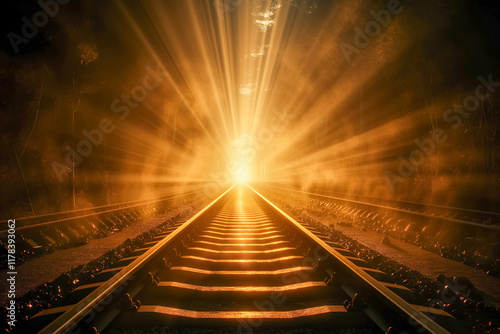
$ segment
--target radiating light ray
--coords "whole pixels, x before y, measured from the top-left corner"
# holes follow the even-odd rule
[[[143,183],[149,192],[169,182],[205,182],[220,190],[229,182],[274,182],[297,185],[303,188],[320,187],[359,192],[369,188],[382,196],[405,196],[415,181],[425,185],[420,188],[442,189],[442,185],[469,181],[451,181],[471,171],[495,170],[491,156],[483,166],[480,147],[487,152],[492,139],[486,111],[491,100],[481,100],[481,110],[456,125],[442,120],[445,111],[475,91],[476,81],[462,87],[447,83],[441,59],[428,57],[429,32],[417,9],[425,4],[406,3],[401,14],[393,15],[391,22],[348,60],[339,47],[344,43],[355,45],[355,28],[363,29],[369,20],[374,20],[371,11],[381,11],[385,5],[377,1],[286,1],[272,0],[220,2],[193,0],[160,2],[156,1],[117,2],[115,10],[105,15],[126,46],[138,58],[124,69],[123,82],[109,78],[110,83],[118,86],[117,91],[129,92],[142,81],[146,66],[159,67],[165,74],[164,81],[124,120],[115,120],[116,131],[106,136],[106,150],[95,149],[89,159],[121,166],[112,177],[124,183]],[[397,172],[400,155],[407,159],[417,147],[415,140],[428,140],[431,131],[442,127],[448,139],[438,145],[413,174],[402,181],[400,191],[393,195],[384,177],[386,171]],[[99,123],[102,113],[90,116],[82,109],[81,120]],[[277,129],[273,124],[286,111],[290,116]],[[82,168],[87,172],[86,178],[97,181],[104,176]],[[82,102],[83,109],[93,109],[92,103]],[[483,181],[479,173],[470,179]],[[109,97],[108,106],[118,95]]]

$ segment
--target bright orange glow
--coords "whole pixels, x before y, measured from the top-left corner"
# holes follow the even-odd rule
[[[62,197],[72,197],[63,207],[69,209],[157,196],[176,184],[175,191],[191,190],[202,183],[218,194],[233,183],[278,183],[304,190],[318,188],[380,197],[403,198],[463,206],[494,207],[500,198],[496,149],[498,137],[494,121],[498,91],[492,92],[480,83],[498,82],[494,35],[482,31],[495,23],[478,26],[468,34],[457,33],[464,27],[473,28],[465,19],[480,17],[479,6],[473,14],[457,3],[443,12],[439,0],[400,5],[395,15],[374,18],[385,11],[388,1],[348,0],[337,1],[291,0],[234,1],[230,0],[185,0],[181,1],[117,1],[82,4],[74,15],[96,17],[79,27],[65,14],[54,17],[55,26],[66,27],[48,38],[45,48],[54,47],[45,55],[32,53],[29,66],[8,60],[11,82],[21,85],[14,91],[31,93],[24,109],[32,115],[17,119],[19,131],[11,134],[21,167],[4,178],[15,180],[28,164],[35,166],[24,171],[26,187],[20,186],[15,198],[25,197],[26,205],[20,204],[20,210],[44,208]],[[68,31],[78,31],[74,49],[64,51]],[[32,189],[54,188],[50,197],[41,191],[29,205]],[[50,63],[50,52],[68,53]],[[434,12],[447,16],[431,19],[421,14]],[[437,142],[433,132],[442,129]],[[63,73],[67,81],[58,80]],[[463,110],[453,109],[459,103]],[[484,194],[489,201],[479,200]],[[47,187],[39,183],[47,179]],[[17,166],[16,158],[9,165]],[[22,86],[18,78],[25,77]]]

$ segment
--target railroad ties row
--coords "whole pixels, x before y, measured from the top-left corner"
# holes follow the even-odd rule
[[[206,209],[187,222],[175,226],[99,275],[94,280],[75,289],[61,306],[41,312],[30,322],[30,331],[38,330],[54,321],[45,331],[61,328],[67,319],[77,319],[70,327],[97,332],[121,332],[134,328],[149,329],[153,327],[236,329],[238,333],[249,333],[262,328],[299,328],[331,330],[345,328],[379,328],[383,331],[394,331],[447,333],[440,326],[421,314],[429,314],[440,324],[458,333],[456,321],[446,312],[417,305],[417,298],[406,288],[397,284],[387,275],[373,268],[350,252],[331,242],[327,236],[307,225],[288,220],[278,210],[247,186],[239,186],[232,189]],[[121,279],[120,284],[107,294],[104,301],[96,302],[92,299],[99,295]],[[68,316],[92,303],[98,305],[83,316]],[[403,311],[392,306],[403,303],[407,309]],[[392,294],[403,301],[386,299]],[[410,318],[406,318],[406,312],[411,312]]]
[[[381,213],[371,209],[364,209],[338,203],[332,205],[331,210],[337,212],[339,217],[349,221],[354,221],[366,229],[373,230],[412,244],[440,255],[446,258],[458,261],[481,270],[494,277],[500,277],[500,245],[498,241],[500,237],[500,232],[496,230],[482,229],[478,227],[464,226],[441,221],[436,217],[435,221],[428,219],[416,219],[402,218],[395,215]]]
[[[465,264],[481,270],[494,277],[500,277],[500,225],[497,219],[482,224],[465,221],[461,222],[453,217],[434,215],[418,211],[413,216],[410,211],[402,212],[398,209],[380,208],[371,203],[364,204],[359,202],[353,203],[327,196],[306,193],[285,191],[279,188],[273,188],[272,192],[278,197],[285,196],[289,200],[300,202],[300,207],[307,207],[307,211],[318,217],[326,217],[338,220],[337,225],[345,227],[351,227],[355,225],[359,228],[375,231],[414,245],[442,256]]]
[[[27,221],[16,225],[16,260],[19,264],[31,257],[44,255],[58,249],[74,247],[88,243],[90,239],[101,238],[120,231],[127,226],[142,218],[172,210],[170,196],[161,200],[122,207],[98,212],[88,213],[79,216],[59,218],[55,215],[50,215],[51,221],[37,220],[35,224],[31,224]],[[5,269],[7,265],[7,240],[0,239],[0,269]],[[6,231],[2,230],[0,235],[6,235]],[[3,223],[0,228],[6,228]]]

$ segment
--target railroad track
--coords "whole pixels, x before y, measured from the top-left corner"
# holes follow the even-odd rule
[[[495,217],[496,213],[490,213],[487,223],[469,220],[457,219],[458,213],[451,216],[435,211],[410,210],[408,207],[404,208],[383,205],[362,201],[297,190],[296,189],[265,185],[261,185],[258,189],[266,194],[282,203],[283,199],[299,211],[306,210],[314,216],[322,217],[331,221],[336,220],[335,224],[349,228],[353,227],[353,223],[359,228],[364,230],[368,229],[418,246],[447,258],[452,259],[481,270],[492,276],[500,277],[500,225]]]
[[[160,328],[167,332],[173,328],[191,330],[216,329],[237,333],[252,333],[264,329],[311,329],[331,331],[343,328],[370,328],[375,331],[395,333],[460,333],[460,323],[444,311],[419,305],[418,300],[407,288],[397,284],[381,271],[369,267],[365,262],[329,240],[327,236],[309,226],[297,222],[249,186],[234,186],[186,222],[181,222],[139,249],[71,292],[62,305],[39,313],[28,324],[27,331],[45,333],[120,333],[129,330]]]
[[[179,194],[175,194],[146,199],[71,211],[15,219],[16,243],[18,250],[17,261],[21,262],[30,257],[42,255],[57,249],[78,246],[87,242],[90,238],[103,237],[111,233],[117,232],[126,226],[142,217],[170,210],[173,202],[189,198],[194,198],[203,192],[196,190]],[[0,221],[0,269],[6,267],[7,259],[7,234],[9,227],[8,220]]]
[[[147,207],[146,206],[163,202],[172,199],[180,197],[192,195],[200,192],[198,189],[193,191],[188,191],[181,194],[172,194],[139,200],[130,201],[100,206],[96,206],[88,208],[46,214],[16,218],[16,228],[26,230],[58,222],[62,222],[89,216],[94,216],[111,212],[122,210]],[[0,220],[0,233],[5,233],[8,229],[8,220]]]
[[[500,217],[500,212],[495,212],[480,210],[466,209],[468,208],[453,207],[428,203],[381,198],[370,196],[348,193],[335,192],[318,189],[313,189],[307,193],[312,194],[346,200],[355,200],[373,204],[390,206],[396,208],[425,213],[448,216],[449,218],[458,217],[475,222],[482,222],[485,224],[499,223]],[[299,192],[303,192],[300,188],[294,187],[284,187],[276,185],[268,185],[271,187],[284,189]]]
[[[343,194],[345,197],[334,196],[322,193],[304,191],[292,188],[288,188],[277,186],[268,185],[265,187],[283,191],[292,192],[335,201],[341,203],[345,203],[357,208],[356,214],[361,214],[368,208],[387,211],[410,217],[415,217],[450,223],[463,226],[467,228],[479,229],[489,232],[500,233],[500,213],[483,211],[429,204],[405,201],[388,200],[373,197],[349,194]]]

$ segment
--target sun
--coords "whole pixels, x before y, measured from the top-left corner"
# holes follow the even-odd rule
[[[235,183],[242,184],[248,183],[251,179],[251,173],[252,175],[249,165],[249,161],[243,157],[239,157],[239,159],[235,159],[234,164],[234,168],[232,173],[232,178]]]
[[[249,182],[250,181],[250,177],[249,173],[243,172],[236,174],[235,177],[235,182],[239,184],[245,184]]]
[[[242,162],[238,163],[238,167],[233,176],[234,181],[239,184],[244,184],[249,182],[251,178],[251,174],[249,169],[246,163]]]

